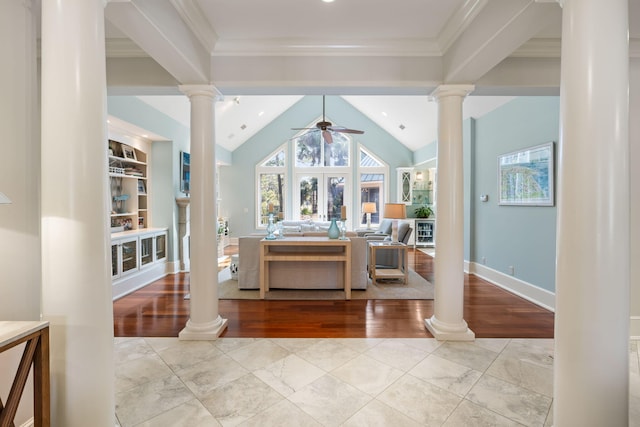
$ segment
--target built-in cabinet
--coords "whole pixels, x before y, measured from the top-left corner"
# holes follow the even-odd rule
[[[148,178],[150,170],[149,155],[152,142],[125,134],[120,134],[111,128],[107,145],[109,164],[108,176],[110,189],[111,262],[112,284],[112,293],[114,300],[144,286],[166,274],[167,266],[167,228],[153,228],[151,222],[152,218],[149,199],[151,195]]]
[[[146,229],[145,230],[129,231],[112,234],[111,245],[111,260],[113,295],[114,299],[131,292],[165,275],[167,252],[167,229]]]
[[[112,232],[142,229],[149,226],[147,180],[148,175],[147,164],[147,155],[145,151],[127,144],[110,139],[108,143],[109,157],[109,172],[111,208],[110,215],[111,228]]]
[[[430,168],[420,169],[417,167],[414,168],[402,167],[397,169],[397,184],[398,182],[397,194],[398,203],[404,203],[408,205],[433,205],[435,201],[435,168]]]
[[[415,218],[415,247],[434,247],[435,241],[435,219],[423,219]]]

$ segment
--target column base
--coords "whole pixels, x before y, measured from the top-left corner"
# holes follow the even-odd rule
[[[214,340],[218,338],[227,327],[228,320],[218,316],[217,319],[209,323],[203,324],[194,324],[191,319],[189,319],[184,329],[179,333],[178,340]]]
[[[466,323],[463,319],[461,324],[453,326],[452,325],[444,324],[436,319],[434,315],[430,318],[424,320],[425,326],[434,337],[435,338],[440,341],[475,341],[475,333],[468,328]]]

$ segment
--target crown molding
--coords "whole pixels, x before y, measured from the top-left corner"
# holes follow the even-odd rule
[[[170,0],[171,3],[183,20],[192,31],[205,49],[209,53],[213,52],[215,45],[218,40],[218,36],[205,18],[204,14],[198,5],[192,0]]]
[[[443,55],[436,42],[428,39],[365,40],[327,40],[317,41],[305,39],[248,39],[244,40],[218,40],[214,50],[212,56],[354,56],[417,57],[435,57]]]
[[[474,20],[477,16],[488,3],[488,0],[467,0],[451,17],[444,26],[437,38],[437,44],[441,52],[446,52],[465,30]]]

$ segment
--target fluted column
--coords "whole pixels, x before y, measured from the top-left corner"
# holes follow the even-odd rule
[[[560,99],[561,131],[558,154],[556,294],[554,387],[554,426],[628,426],[629,358],[629,193],[628,26],[628,0],[564,0],[563,13],[561,86]]]
[[[432,96],[438,103],[438,122],[437,163],[438,173],[436,197],[436,217],[435,244],[436,250],[434,284],[435,288],[434,305],[434,315],[425,321],[426,326],[437,340],[471,341],[476,336],[468,327],[463,318],[464,298],[464,270],[463,201],[464,193],[463,172],[462,103],[467,94],[475,88],[471,85],[442,85],[435,90]]]
[[[215,145],[214,128],[215,118],[214,101],[219,94],[213,85],[189,85],[179,87],[189,98],[191,106],[191,137],[190,218],[190,228],[191,232],[190,247],[190,318],[185,327],[179,334],[181,340],[214,340],[223,332],[227,325],[227,320],[219,317],[218,306],[217,234],[217,216],[215,198]]]
[[[42,78],[41,109],[42,113],[41,160],[42,318],[50,322],[51,408],[52,425],[70,427],[91,425],[100,426],[113,426],[115,421],[113,347],[113,317],[110,260],[109,210],[107,177],[106,82],[104,21],[104,0],[58,0],[42,2]]]

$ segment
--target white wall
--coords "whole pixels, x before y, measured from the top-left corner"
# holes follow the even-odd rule
[[[630,173],[630,193],[631,243],[630,258],[631,262],[630,281],[630,293],[631,335],[640,339],[640,265],[638,261],[640,257],[640,169],[638,165],[640,161],[640,58],[632,58],[630,66],[630,157],[629,161]]]
[[[23,0],[3,0],[0,4],[0,56],[5,59],[0,70],[0,116],[2,120],[2,135],[0,142],[0,190],[12,200],[12,205],[0,205],[0,320],[39,320],[40,314],[40,207],[39,203],[40,171],[38,96],[35,32],[35,22],[29,7],[32,2]],[[22,347],[0,354],[0,397],[5,402],[21,353]],[[17,426],[32,416],[32,388],[29,380],[16,419]]]

